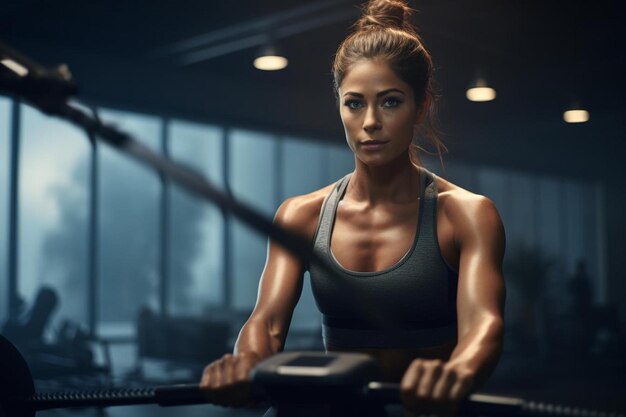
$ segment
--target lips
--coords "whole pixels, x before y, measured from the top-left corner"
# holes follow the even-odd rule
[[[363,150],[373,151],[382,149],[388,142],[389,141],[372,140],[367,141],[363,142],[360,144]]]

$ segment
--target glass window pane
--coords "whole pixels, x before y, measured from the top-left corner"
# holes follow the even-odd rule
[[[18,286],[20,294],[29,305],[42,285],[53,287],[60,296],[54,319],[68,318],[86,326],[87,306],[87,249],[88,176],[87,162],[89,158],[90,145],[84,132],[56,118],[51,118],[28,106],[22,106],[19,188],[19,257]]]
[[[328,154],[327,146],[324,146],[318,143],[291,138],[285,138],[282,145],[283,159],[281,176],[282,190],[282,200],[292,196],[309,193],[325,186],[327,174],[323,169],[324,160]]]
[[[283,157],[284,161],[282,165],[281,179],[283,186],[283,198],[309,193],[326,186],[328,173],[323,169],[327,161],[324,161],[329,155],[328,145],[289,138],[285,138],[283,145]],[[302,330],[317,331],[321,326],[321,316],[315,302],[311,289],[308,271],[305,275],[302,294],[294,312],[292,319],[291,330]],[[287,338],[286,348],[289,348],[294,339],[293,335]],[[321,339],[321,329],[317,334]]]
[[[223,281],[225,252],[223,243],[224,223],[221,211],[213,204],[197,197],[174,185],[171,189],[170,210],[170,232],[169,311],[174,314],[200,314],[210,306],[223,303]],[[205,175],[207,179],[215,185],[223,189],[223,129],[180,121],[172,121],[168,127],[168,135],[170,154],[173,159],[183,163]]]
[[[562,182],[563,192],[562,196],[564,210],[562,214],[564,218],[564,226],[563,235],[565,244],[563,256],[565,260],[566,270],[567,274],[572,274],[575,270],[576,263],[580,260],[584,260],[588,268],[589,264],[584,248],[584,231],[585,227],[594,227],[593,220],[590,224],[583,216],[583,207],[591,199],[588,196],[585,202],[585,197],[582,192],[582,187],[580,183],[572,181]]]
[[[445,171],[441,169],[440,164],[438,167],[439,175],[457,185],[471,192],[476,193],[479,187],[477,183],[477,170],[475,166],[473,166],[456,162],[447,162],[444,160]]]
[[[161,184],[155,172],[107,145],[99,146],[99,192],[99,232],[100,236],[98,269],[99,283],[99,315],[98,331],[100,335],[123,334],[132,334],[137,313],[142,307],[147,306],[155,310],[158,308],[159,274],[158,264]],[[161,129],[161,120],[155,117],[108,110],[104,110],[99,113],[101,118],[116,125],[122,130],[129,133],[153,149],[159,149]]]
[[[559,199],[559,185],[558,181],[552,178],[544,177],[537,180],[538,195],[537,204],[538,218],[539,244],[543,252],[549,257],[555,258],[560,252],[559,221],[560,214]]]
[[[328,154],[328,174],[326,180],[327,184],[335,182],[350,172],[351,172],[355,169],[354,155],[347,145],[341,146],[333,145],[329,145],[327,150]]]
[[[153,151],[160,152],[161,148],[161,130],[162,126],[158,118],[153,116],[105,108],[98,109],[100,119],[104,122],[111,124],[124,132],[128,133],[145,145],[151,148]]]
[[[508,173],[508,179],[509,189],[508,196],[510,212],[510,218],[513,220],[507,229],[507,239],[513,242],[524,242],[527,246],[531,247],[535,246],[535,216],[536,196],[535,183],[534,179],[529,176],[518,173]]]
[[[262,212],[269,218],[273,216],[278,204],[277,197],[276,172],[277,156],[277,141],[274,136],[255,132],[240,130],[234,130],[229,134],[230,182],[231,188],[235,197]],[[232,221],[230,247],[232,271],[233,307],[242,310],[251,310],[255,302],[259,278],[265,262],[267,243],[267,237],[259,234],[233,217]]]
[[[10,155],[11,145],[10,147],[11,111],[11,100],[4,97],[0,97],[0,269],[0,323],[4,322],[8,313],[8,262],[7,258],[8,250],[8,216],[9,202],[8,198],[9,194]]]
[[[489,168],[479,168],[477,175],[477,189],[471,191],[485,196],[491,199],[497,207],[505,227],[507,234],[507,244],[512,243],[508,236],[508,231],[511,220],[510,209],[509,186],[509,182],[506,175],[501,171]]]

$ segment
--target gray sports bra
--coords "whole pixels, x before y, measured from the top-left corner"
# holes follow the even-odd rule
[[[325,346],[348,347],[393,348],[434,346],[455,340],[457,331],[456,310],[456,297],[458,273],[445,261],[441,254],[436,234],[437,190],[434,174],[421,168],[421,194],[418,227],[412,247],[396,264],[382,271],[370,272],[350,271],[339,264],[330,250],[330,241],[338,203],[343,198],[351,173],[341,179],[324,201],[314,240],[314,251],[332,266],[336,274],[331,276],[314,264],[308,266],[313,294],[317,305],[323,316],[323,336]]]

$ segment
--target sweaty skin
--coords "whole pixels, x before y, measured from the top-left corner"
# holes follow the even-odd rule
[[[339,93],[340,113],[348,145],[355,155],[355,170],[344,197],[338,206],[331,244],[332,251],[340,264],[353,271],[378,271],[393,265],[408,251],[413,242],[418,221],[420,172],[411,162],[408,151],[416,124],[421,123],[422,111],[415,103],[411,87],[396,76],[386,63],[375,60],[362,60],[350,68],[343,80]],[[438,193],[437,218],[437,236],[442,255],[448,263],[459,271],[457,297],[458,329],[457,340],[445,345],[419,349],[354,349],[374,356],[379,361],[385,380],[401,383],[402,402],[408,410],[446,414],[454,410],[459,400],[485,381],[497,363],[502,345],[505,289],[502,274],[502,261],[505,243],[504,231],[497,209],[488,198],[474,194],[436,176]],[[207,366],[200,385],[221,392],[220,400],[223,405],[245,405],[249,372],[259,360],[282,350],[294,308],[300,296],[303,283],[303,264],[277,242],[270,241],[266,264],[261,277],[256,305],[253,312],[239,334],[234,353]],[[275,223],[303,236],[312,243],[323,201],[335,184],[308,194],[289,198],[276,210]],[[364,144],[371,140],[382,142],[381,146],[369,147]]]

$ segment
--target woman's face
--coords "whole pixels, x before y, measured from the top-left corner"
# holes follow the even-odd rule
[[[395,74],[387,63],[377,60],[368,60],[364,59],[351,66],[344,77],[339,90],[340,113],[348,144],[359,160],[370,166],[381,166],[393,161],[399,156],[406,152],[413,139],[414,127],[418,122],[418,107],[415,102],[412,88]]]

